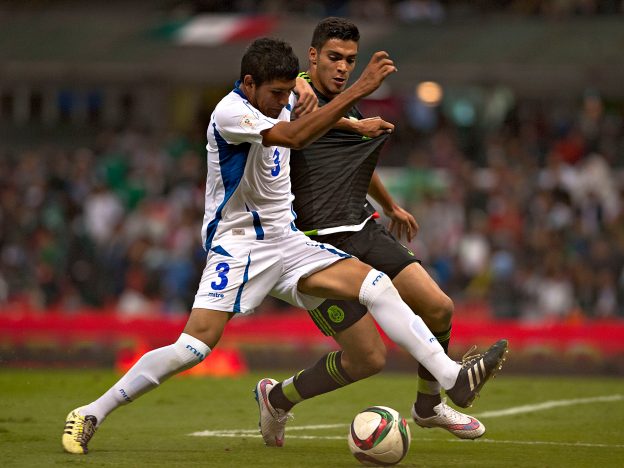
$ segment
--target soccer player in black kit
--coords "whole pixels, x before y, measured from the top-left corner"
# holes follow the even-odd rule
[[[331,244],[387,274],[412,311],[420,316],[447,353],[451,332],[453,302],[439,287],[409,250],[391,232],[411,240],[419,228],[414,217],[395,203],[374,171],[380,150],[395,126],[378,117],[365,119],[354,106],[341,121],[324,136],[304,149],[293,152],[291,160],[291,177],[297,228],[318,241]],[[334,338],[341,348],[324,356],[314,365],[273,386],[269,394],[270,405],[277,411],[276,424],[285,425],[288,411],[299,402],[336,389],[378,373],[385,365],[386,349],[371,316],[363,306],[356,302],[328,300],[308,313],[323,333]],[[301,74],[312,86],[322,107],[343,91],[354,68],[358,50],[359,30],[353,23],[345,19],[333,17],[321,21],[315,29],[309,51],[309,71]],[[484,434],[485,428],[481,422],[448,406],[441,396],[441,386],[422,364],[418,371],[417,396],[410,412],[416,423],[423,427],[440,427],[460,438],[475,439]],[[390,220],[389,230],[375,222],[372,208],[366,199],[367,193],[377,202]]]

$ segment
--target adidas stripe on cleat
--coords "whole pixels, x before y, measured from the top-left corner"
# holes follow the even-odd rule
[[[62,444],[65,451],[75,454],[88,454],[88,444],[97,429],[97,418],[92,415],[83,415],[78,412],[83,408],[77,408],[69,413],[66,419],[64,431],[62,437]]]
[[[455,385],[450,389],[446,391],[447,396],[458,406],[465,408],[471,406],[473,402],[488,379],[501,369],[508,352],[508,340],[502,339],[491,346],[484,354],[468,355],[474,350],[474,346],[462,359],[461,367]]]

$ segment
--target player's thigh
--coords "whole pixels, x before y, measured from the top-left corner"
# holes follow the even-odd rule
[[[385,273],[392,279],[393,279],[411,263],[421,263],[415,256],[413,252],[392,235],[384,226],[371,221],[363,231],[356,233],[343,243],[346,245],[338,244],[345,252],[353,254],[362,261],[376,269]]]
[[[316,308],[322,303],[324,298],[337,296],[330,296],[328,292],[320,287],[300,289],[300,282],[306,284],[308,278],[333,267],[334,265],[342,263],[346,259],[352,260],[351,256],[330,245],[313,241],[299,231],[294,231],[279,240],[278,253],[282,268],[280,277],[274,284],[270,294],[293,305],[310,310]],[[314,290],[314,294],[307,294],[307,290]],[[339,297],[353,298],[353,294]],[[314,284],[323,286],[318,280]],[[341,286],[346,289],[346,285]]]
[[[438,285],[422,266],[418,263],[411,263],[402,270],[398,275],[394,277],[393,282],[404,302],[430,326],[446,327],[451,318],[453,310],[453,302],[441,289]]]
[[[349,300],[359,300],[359,293],[363,282],[371,267],[352,257],[338,261],[327,267],[306,277],[300,278],[298,282],[298,290],[307,295],[326,298]]]
[[[364,231],[357,233],[349,238],[350,246],[339,245],[347,252],[351,252],[349,246],[359,250],[358,258],[377,269],[389,275],[402,298],[414,312],[419,315],[433,331],[445,331],[449,327],[453,309],[453,304],[451,300],[439,287],[422,266],[419,261],[409,249],[398,240],[384,226],[374,223],[369,223]]]

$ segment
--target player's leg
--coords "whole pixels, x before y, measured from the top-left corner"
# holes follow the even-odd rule
[[[355,255],[363,262],[389,275],[402,298],[415,313],[420,316],[447,352],[450,332],[450,319],[452,315],[452,302],[440,289],[422,267],[414,254],[381,225],[370,221],[362,230],[354,233],[316,237],[334,245],[348,253]],[[418,401],[424,407],[425,412],[433,413],[433,407],[440,403],[440,387],[426,367],[420,365],[418,373],[427,380],[420,379],[420,386],[429,393]]]
[[[356,255],[360,260],[389,275],[403,300],[415,314],[419,315],[440,343],[445,351],[448,352],[448,340],[450,336],[451,320],[453,309],[453,303],[431,278],[411,251],[397,240],[385,227],[374,222],[370,222],[360,231],[351,235],[347,238],[339,238],[338,247]],[[418,410],[424,416],[434,416],[433,408],[441,402],[440,393],[440,385],[424,365],[420,365],[418,372],[419,377]]]
[[[419,263],[410,263],[393,279],[393,283],[403,299],[413,311],[422,317],[447,353],[451,334],[451,321],[453,310],[453,303],[439,287]],[[418,371],[418,387],[416,401],[410,411],[417,425],[428,428],[437,427],[445,429],[460,438],[473,439],[480,437],[485,433],[485,427],[480,421],[473,417],[455,410],[447,405],[441,397],[441,386],[425,366],[420,365]]]
[[[285,425],[290,410],[295,405],[303,401],[340,388],[379,372],[385,365],[386,350],[371,316],[362,305],[354,301],[327,300],[316,308],[309,311],[310,316],[321,331],[327,336],[332,336],[341,347],[341,351],[333,351],[325,355],[312,366],[302,370],[282,382],[277,382],[272,379],[262,379],[258,384],[255,391],[260,409],[260,429],[266,444],[270,446],[282,446],[284,442]]]
[[[299,372],[281,383],[269,378],[261,379],[254,390],[260,413],[259,427],[266,445],[273,446],[283,446],[285,427],[288,417],[288,412],[296,403],[314,396],[329,392],[379,371],[385,362],[385,347],[370,316],[364,307],[357,302],[320,301],[317,297],[310,298],[298,292],[297,285],[301,277],[312,274],[342,259],[350,256],[329,246],[319,244],[297,232],[282,241],[283,251],[290,253],[284,257],[285,272],[275,286],[271,294],[297,306],[307,308],[312,318],[323,333],[336,338],[344,349],[326,354],[312,366]],[[358,354],[366,359],[358,359]]]
[[[302,293],[315,296],[352,300],[357,298],[370,312],[380,326],[393,341],[406,349],[416,360],[430,369],[445,388],[451,388],[455,384],[460,366],[449,358],[420,317],[416,316],[407,305],[403,302],[388,276],[353,258],[350,258],[336,263],[321,271],[299,280],[298,288]]]
[[[298,372],[289,378],[275,385],[268,398],[273,407],[288,411],[297,403],[334,390],[375,374],[382,370],[385,364],[386,350],[372,318],[359,303],[334,300],[328,300],[316,309],[310,312],[317,325],[322,324],[319,328],[327,335],[332,336],[341,347],[341,351],[333,351],[325,355],[312,366]],[[332,323],[330,318],[340,319],[341,323]],[[321,313],[330,309],[332,314]],[[334,332],[332,325],[340,329]]]
[[[447,353],[450,337],[453,302],[439,287],[415,258],[414,254],[381,225],[371,222],[366,225],[364,229],[345,238],[338,238],[338,247],[357,256],[366,263],[388,274],[391,278],[401,297],[413,311],[422,318]],[[451,409],[440,397],[441,386],[425,366],[419,364],[418,373],[418,386],[417,399],[412,409],[415,421],[423,427],[443,427],[459,437],[466,438],[475,438],[483,434],[485,430],[482,424],[475,419]]]
[[[374,320],[370,314],[366,313],[363,318],[350,328],[336,334],[334,339],[340,346],[342,350],[342,356],[341,363],[346,373],[355,381],[361,380],[379,373],[385,367],[386,361],[386,348],[376,327]]]
[[[63,444],[66,450],[73,453],[86,453],[88,442],[94,431],[111,411],[132,401],[173,375],[189,368],[202,361],[219,340],[226,324],[234,313],[243,313],[254,308],[269,292],[273,283],[280,273],[279,268],[274,268],[276,261],[269,250],[252,244],[232,243],[228,245],[222,243],[209,252],[190,316],[181,336],[174,344],[148,352],[110,389],[95,401],[70,413],[63,438]]]
[[[492,346],[483,354],[467,360],[460,366],[449,358],[440,344],[419,316],[415,315],[402,299],[387,275],[353,258],[350,258],[333,264],[321,271],[299,280],[298,289],[301,293],[313,296],[330,297],[342,299],[352,299],[356,293],[360,302],[367,308],[388,337],[408,351],[418,362],[427,368],[441,385],[454,403],[462,407],[470,406],[485,382],[501,367],[507,353],[507,340],[500,340]]]
[[[62,440],[64,449],[71,453],[86,454],[88,450],[88,443],[97,428],[112,411],[133,401],[147,392],[155,388],[170,377],[194,366],[206,358],[219,339],[227,322],[232,314],[224,312],[197,308],[192,311],[184,331],[175,343],[148,352],[142,356],[126,374],[98,399],[89,404],[71,411],[68,415]]]
[[[470,361],[469,367],[459,365],[447,357],[443,349],[428,329],[420,317],[416,316],[403,301],[387,276],[331,246],[312,242],[299,233],[282,240],[283,251],[290,252],[283,258],[286,270],[271,292],[274,296],[309,310],[320,305],[319,297],[346,300],[357,300],[369,310],[377,322],[390,338],[409,352],[417,361],[425,364],[442,384],[453,401],[460,406],[469,405],[485,382],[502,362],[507,343],[503,340],[491,347],[486,354],[477,361]],[[282,445],[287,416],[278,412],[270,403],[270,392],[278,383],[271,379],[262,379],[255,390],[260,412],[260,430],[267,445]],[[480,372],[477,386],[467,376],[467,372]]]
[[[392,280],[402,298],[415,313],[421,316],[447,354],[451,331],[451,319],[453,311],[453,302],[439,287],[419,263],[410,263]],[[442,388],[425,366],[419,366],[418,374],[419,378],[417,401],[415,407],[417,413],[423,417],[434,416],[433,408],[441,402],[440,392]]]

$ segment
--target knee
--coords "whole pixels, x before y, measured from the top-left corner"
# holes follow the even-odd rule
[[[220,339],[226,324],[229,319],[229,314],[224,312],[212,311],[201,309],[193,309],[184,329],[183,332],[194,337],[204,343],[211,348],[214,348]]]
[[[381,347],[378,347],[373,350],[365,357],[364,362],[369,376],[375,375],[383,370],[386,364],[386,355],[387,355],[385,346],[382,345]]]
[[[450,329],[454,308],[454,303],[449,297],[443,294],[443,295],[437,298],[427,309],[422,318],[432,331],[444,331]]]
[[[350,369],[351,373],[350,377],[357,381],[374,375],[380,372],[386,366],[386,347],[383,345],[366,350],[366,352],[360,353],[355,358],[351,360],[351,364]]]

